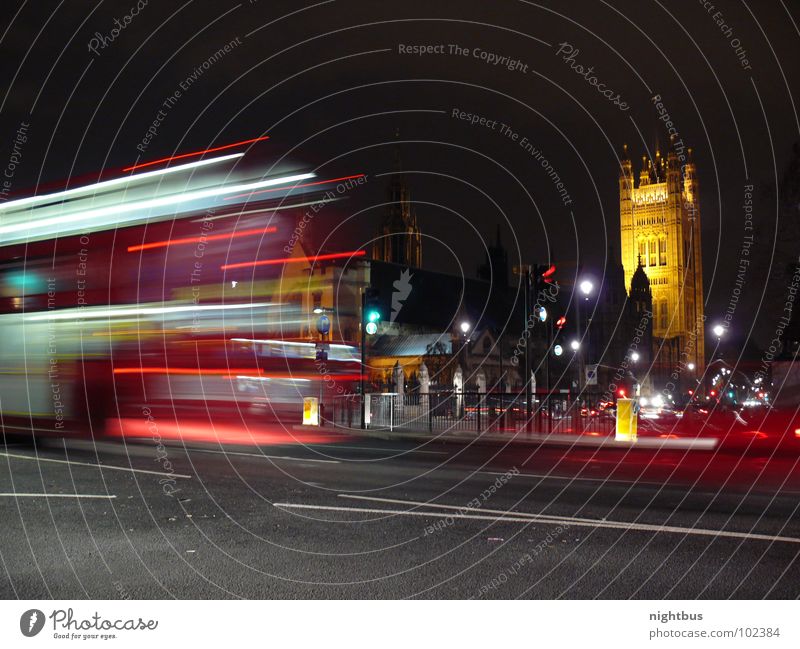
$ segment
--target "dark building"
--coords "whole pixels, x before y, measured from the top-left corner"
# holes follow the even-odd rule
[[[416,214],[412,204],[406,178],[402,171],[399,149],[395,150],[395,171],[390,180],[387,209],[373,246],[373,259],[418,268],[422,266],[422,250],[421,235],[417,222]]]
[[[587,385],[587,392],[609,393],[622,389],[628,392],[634,384],[638,383],[646,390],[651,390],[652,360],[653,356],[652,341],[653,318],[650,282],[641,264],[636,268],[631,279],[630,292],[626,291],[624,267],[611,249],[604,279],[592,307],[582,314],[585,331],[586,354],[585,360],[588,367],[596,366],[596,386],[593,381]]]
[[[487,251],[486,260],[478,269],[478,277],[483,280],[491,282],[495,291],[499,293],[504,293],[508,290],[509,276],[508,254],[501,242],[500,224],[496,229],[495,243],[489,246]]]

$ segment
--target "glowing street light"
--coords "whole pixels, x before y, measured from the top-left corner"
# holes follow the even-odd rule
[[[639,353],[634,351],[635,352],[632,352],[630,357],[633,362],[635,363],[639,361],[640,357]]]
[[[689,363],[688,363],[687,367],[689,370],[690,371],[694,371],[696,366],[695,365],[695,364],[691,362]]]
[[[470,328],[470,324],[465,321],[460,324],[460,328],[462,332],[462,333],[467,334]]]
[[[712,331],[717,338],[721,338],[725,333],[725,328],[720,324],[718,324],[714,326]]]
[[[571,342],[571,348],[576,352],[578,363],[578,388],[581,393],[584,388],[585,377],[584,364],[584,353],[578,340]],[[586,300],[588,300],[588,296],[594,291],[594,283],[590,279],[586,278],[578,282],[577,289],[584,295]],[[575,300],[576,331],[579,341],[582,337],[581,328],[581,298]]]

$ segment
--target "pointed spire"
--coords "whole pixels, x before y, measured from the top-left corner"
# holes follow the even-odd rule
[[[400,128],[396,127],[395,131],[394,162],[395,172],[399,173],[402,172],[402,165],[400,151]]]

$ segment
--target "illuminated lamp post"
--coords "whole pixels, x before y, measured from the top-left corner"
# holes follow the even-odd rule
[[[715,351],[715,355],[719,354],[718,358],[722,358],[722,354],[719,348],[721,344],[721,341],[727,331],[726,327],[718,323],[712,327],[712,332],[717,339],[717,345]]]
[[[588,300],[589,295],[591,295],[594,289],[594,285],[592,281],[588,279],[584,279],[578,283],[579,294],[576,298],[576,328],[578,341],[582,340],[581,323],[581,311],[580,306],[582,300]],[[577,352],[578,364],[578,392],[582,395],[585,385],[584,353],[579,341],[577,346],[572,349]]]

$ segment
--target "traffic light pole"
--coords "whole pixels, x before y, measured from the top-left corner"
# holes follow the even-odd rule
[[[530,335],[525,337],[524,370],[524,376],[526,395],[526,431],[530,431],[531,427],[532,409],[532,389],[530,373]],[[531,276],[530,267],[527,267],[524,274],[524,331],[530,333],[528,329],[530,325],[529,321],[530,299],[530,284]]]
[[[366,410],[365,377],[366,367],[366,324],[365,319],[367,295],[366,290],[362,290],[361,301],[361,362],[360,381],[361,403],[360,407],[361,415],[361,429],[366,429],[366,424],[365,420]]]

